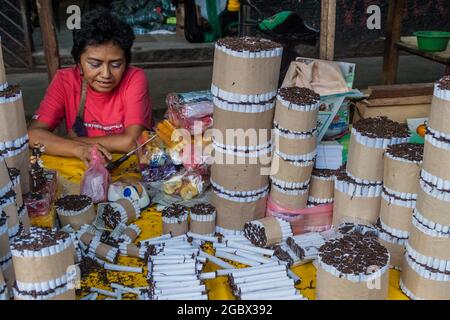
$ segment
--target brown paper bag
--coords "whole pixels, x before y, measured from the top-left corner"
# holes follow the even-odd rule
[[[384,149],[380,148],[375,148],[367,147],[359,143],[356,139],[352,133],[350,140],[349,150],[348,154],[347,171],[353,176],[362,179],[373,181],[383,181],[383,168],[384,164],[383,159]]]
[[[229,55],[215,48],[213,69],[212,84],[223,90],[228,92],[248,95],[252,95],[268,93],[276,90],[277,88],[281,62],[281,56],[269,58],[242,58]]]
[[[307,191],[304,193],[300,195],[291,195],[283,193],[272,187],[270,192],[270,196],[272,200],[280,206],[287,209],[292,210],[300,210],[306,208],[307,204],[308,197],[308,193]]]
[[[414,226],[412,226],[410,236],[408,242],[411,247],[418,252],[425,256],[437,258],[437,259],[450,260],[450,239],[446,238],[432,237],[422,232]]]
[[[364,223],[375,224],[379,216],[380,208],[380,201],[381,197],[359,197],[353,196],[343,193],[336,189],[335,190],[334,196],[333,219],[333,225],[336,226],[343,222],[347,222],[351,221]]]
[[[359,283],[350,281],[344,278],[340,278],[336,277],[324,270],[319,266],[317,270],[316,300],[386,300],[388,296],[389,278],[389,271],[385,271],[379,280],[379,289],[375,288],[371,289],[371,285],[375,286],[371,281],[370,283],[364,282],[359,282]]]
[[[424,147],[423,166],[424,170],[435,176],[440,178],[446,180],[450,181],[450,166],[448,162],[450,162],[450,150],[446,150],[441,148],[437,148],[427,141],[425,141]],[[444,163],[445,159],[447,162],[447,166]]]
[[[265,216],[267,197],[262,198],[254,202],[244,203],[236,202],[221,198],[213,192],[211,195],[211,202],[214,207],[216,207],[217,213],[216,225],[229,230],[243,230],[245,223],[254,220],[256,220]]]
[[[385,116],[390,119],[399,123],[406,124],[408,119],[413,118],[424,118],[428,117],[431,107],[431,102],[423,103],[414,103],[406,105],[395,105],[375,106],[371,106],[365,101],[358,101],[355,105],[353,118],[352,123],[354,123],[362,119],[371,118],[369,117]]]
[[[406,193],[417,194],[418,182],[419,181],[421,165],[420,164],[410,163],[402,161],[395,160],[385,156],[384,159],[384,175],[383,182],[386,187],[393,190]]]
[[[415,297],[428,300],[450,300],[450,287],[448,281],[436,281],[427,279],[422,277],[418,274],[412,269],[410,267],[406,261],[404,261],[401,275],[401,279],[404,285]]]
[[[428,126],[437,131],[442,132],[446,134],[450,134],[450,102],[437,97],[433,96],[432,102],[431,109],[428,122]]]
[[[288,87],[292,86],[305,87],[313,90],[320,95],[328,95],[348,92],[350,90],[347,85],[338,64],[332,61],[298,57],[290,65],[283,82],[282,87]]]
[[[281,128],[286,129],[291,131],[302,132],[308,132],[316,128],[317,126],[318,110],[306,112],[297,111],[293,109],[290,109],[282,105],[282,104],[278,99],[275,106],[275,113],[274,120]]]
[[[450,226],[450,203],[445,201],[440,200],[434,197],[429,195],[425,192],[419,186],[418,191],[418,197],[416,203],[416,207],[420,214],[426,218],[436,223],[441,224],[446,226]]]
[[[383,197],[381,199],[380,219],[387,225],[392,228],[401,230],[405,231],[409,231],[411,227],[411,223],[413,211],[413,208],[404,207],[396,205],[392,203],[388,203]]]

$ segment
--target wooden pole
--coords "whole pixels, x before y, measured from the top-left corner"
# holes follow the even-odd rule
[[[28,63],[28,68],[31,68],[33,66],[32,51],[32,40],[30,30],[30,23],[28,18],[28,14],[29,10],[27,1],[25,0],[20,0],[20,7],[22,22],[24,32],[24,36],[26,49],[26,60]]]
[[[336,0],[321,0],[321,17],[320,40],[320,59],[329,60],[334,60],[334,49],[335,37],[336,15]]]
[[[60,68],[60,61],[58,44],[55,31],[52,4],[51,0],[36,0],[41,30],[44,49],[45,58],[46,58],[49,81],[50,82],[58,69]]]
[[[383,63],[382,84],[388,85],[396,83],[399,55],[397,46],[397,42],[400,40],[402,27],[403,12],[406,4],[406,0],[393,0],[389,1],[388,16]]]

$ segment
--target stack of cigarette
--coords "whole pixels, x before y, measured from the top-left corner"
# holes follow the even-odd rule
[[[24,300],[75,300],[75,292],[70,273],[70,269],[74,267],[74,248],[72,240],[69,234],[64,232],[38,228],[30,228],[30,233],[18,236],[11,244],[11,249],[16,277],[16,282],[13,290],[15,299]]]
[[[180,236],[168,239],[161,239],[162,242],[154,241],[152,245],[158,245],[162,248],[156,252],[152,252],[148,257],[148,278],[150,286],[148,290],[143,294],[143,298],[149,300],[207,300],[206,286],[201,282],[209,276],[204,277],[200,274],[207,259],[199,256],[199,250],[195,243],[185,235]],[[215,279],[215,273],[211,275]]]
[[[163,209],[162,214],[162,224],[163,234],[171,233],[174,236],[178,236],[184,234],[188,232],[188,221],[189,209],[182,205],[177,204],[173,204]]]
[[[316,296],[318,300],[382,300],[387,299],[388,287],[389,251],[380,244],[375,236],[364,235],[357,232],[353,232],[343,236],[343,237],[328,241],[319,249],[317,279],[317,285]]]
[[[320,103],[320,96],[309,88],[289,87],[279,89],[276,105],[274,122],[275,132],[275,152],[272,160],[271,177],[271,189],[270,196],[272,201],[285,208],[292,210],[306,209],[311,175],[316,156],[317,138],[316,140],[317,128],[317,116]]]
[[[62,226],[69,225],[76,230],[79,230],[82,225],[87,224],[91,224],[94,220],[96,215],[94,206],[91,198],[87,196],[83,195],[68,195],[57,200],[55,203],[56,210],[60,221]]]
[[[325,243],[325,239],[320,233],[316,232],[311,232],[306,234],[298,235],[294,236],[287,239],[287,244],[289,247],[303,263],[317,259],[320,247]]]
[[[363,119],[354,123],[351,133],[347,166],[345,172],[338,173],[335,184],[333,224],[337,225],[343,222],[351,221],[374,224],[377,222],[379,216],[383,181],[383,169],[384,165],[383,156],[385,149],[390,145],[402,143],[406,143],[409,138],[409,133],[406,125],[400,124],[385,117],[376,117]]]
[[[416,202],[419,177],[423,154],[423,145],[408,143],[390,145],[385,152],[384,161],[384,174],[379,226],[379,241],[389,250],[391,257],[391,265],[393,268],[400,269],[405,251],[406,240],[408,239],[411,226],[411,221]]]
[[[240,300],[306,300],[295,287],[295,282],[287,275],[287,266],[273,262],[258,266],[241,269],[234,269],[228,276],[229,280],[234,296]]]
[[[15,280],[14,269],[12,262],[12,257],[10,249],[10,242],[8,234],[8,219],[4,211],[1,211],[0,214],[0,271],[9,288],[9,292],[12,292],[13,285]]]
[[[3,57],[0,47],[0,122],[0,155],[1,161],[6,160],[7,164],[9,168],[16,168],[20,173],[20,187],[17,188],[18,193],[24,194],[30,191],[29,167],[28,140],[27,128],[22,97],[22,93],[19,86],[14,86],[7,83],[3,66]]]
[[[214,110],[214,127],[215,131],[213,139],[214,155],[215,159],[211,169],[211,180],[213,191],[211,201],[217,211],[217,232],[224,234],[237,234],[242,231],[246,222],[264,217],[269,186],[269,176],[272,146],[271,131],[282,52],[282,46],[272,41],[260,38],[244,37],[242,38],[226,38],[218,40],[215,46],[212,87]]]
[[[212,236],[215,232],[216,226],[215,227],[216,215],[216,209],[212,205],[208,204],[197,204],[190,208],[190,221],[189,228],[190,232]]]
[[[273,217],[267,217],[257,220],[251,221],[246,223],[244,227],[244,234],[247,239],[254,245],[260,247],[266,247],[271,246],[277,244],[281,242],[285,242],[287,238],[293,235],[290,223],[283,220],[279,218]]]
[[[325,204],[333,203],[334,199],[334,188],[335,174],[335,170],[327,169],[318,169],[314,168],[312,172],[309,192],[308,201],[308,207],[312,207],[320,205]]]
[[[434,85],[434,93],[425,140],[422,169],[420,175],[418,193],[409,238],[407,242],[405,258],[403,262],[400,287],[410,298],[419,299],[446,300],[450,299],[450,168],[448,164],[450,160],[450,76],[445,76]]]
[[[126,225],[132,223],[140,217],[140,209],[139,205],[136,201],[132,201],[128,199],[120,199],[114,202],[103,203],[98,206],[98,214],[102,219],[104,223],[107,228],[114,229],[121,223]]]
[[[0,209],[6,213],[8,225],[8,235],[11,241],[22,231],[29,229],[29,221],[26,207],[23,206],[19,208],[17,205],[17,201],[22,199],[19,182],[20,180],[19,172],[14,168],[8,169],[5,160],[0,158]]]
[[[87,256],[92,258],[97,257],[115,264],[118,260],[119,254],[119,249],[101,241],[101,232],[99,235],[92,226],[87,225],[83,225],[77,233],[77,236],[80,241],[80,245],[84,252],[87,252]]]
[[[1,270],[0,271],[0,300],[9,300],[9,294],[8,287],[3,276],[3,274]]]

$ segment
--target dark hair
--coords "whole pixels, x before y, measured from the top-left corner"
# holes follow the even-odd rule
[[[73,45],[71,53],[76,63],[79,63],[81,54],[85,51],[86,47],[90,45],[99,45],[111,42],[123,49],[125,55],[126,63],[129,64],[131,59],[131,48],[135,38],[133,30],[130,25],[120,19],[105,9],[95,9],[84,14],[81,19],[81,29],[73,29]]]

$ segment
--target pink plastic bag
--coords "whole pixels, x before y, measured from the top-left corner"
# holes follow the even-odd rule
[[[333,208],[333,204],[326,204],[300,210],[290,210],[282,207],[276,203],[269,197],[267,204],[266,216],[272,216],[280,218],[286,221],[290,222],[292,230],[294,235],[310,232],[320,232],[325,231],[331,228],[332,224]]]
[[[91,153],[91,161],[89,167],[85,173],[82,179],[81,186],[81,194],[91,197],[94,203],[97,203],[107,201],[108,189],[111,182],[111,178],[110,174],[106,168],[104,167],[102,157],[97,149],[98,148],[93,147]]]

